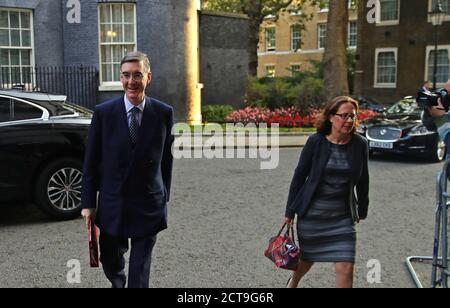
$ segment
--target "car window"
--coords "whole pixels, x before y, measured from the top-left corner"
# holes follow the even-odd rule
[[[0,97],[0,123],[10,121],[11,112],[10,111],[10,99],[2,97]]]
[[[22,102],[13,100],[13,121],[29,120],[33,119],[37,119],[41,118],[43,114],[42,110],[31,105],[27,103]]]

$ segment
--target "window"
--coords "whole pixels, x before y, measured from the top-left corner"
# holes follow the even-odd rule
[[[10,113],[10,99],[0,97],[0,123],[4,122],[8,122],[11,120]]]
[[[379,0],[379,6],[377,6],[377,15],[378,23],[376,24],[385,25],[393,25],[398,24],[399,20],[400,12],[400,0]]]
[[[272,28],[267,28],[266,31],[266,51],[276,51],[276,30],[273,26]]]
[[[357,46],[357,22],[355,21],[356,22],[351,22],[349,23],[348,36],[348,47],[351,48],[356,48]],[[319,24],[318,27],[318,48],[320,49],[324,49],[327,35],[327,24]]]
[[[40,109],[29,104],[23,102],[12,100],[11,99],[12,115],[12,120],[15,121],[29,120],[36,119],[40,119],[43,115],[43,111]]]
[[[102,84],[112,83],[115,84],[120,82],[120,63],[123,57],[128,53],[136,50],[136,13],[134,4],[99,4],[99,22],[101,75],[101,80]]]
[[[31,74],[33,45],[32,24],[32,15],[30,11],[20,10],[16,10],[0,9],[0,80],[4,85],[23,84],[27,84],[31,83]]]
[[[348,40],[348,47],[351,48],[356,48],[357,46],[357,22],[351,22],[349,23]]]
[[[276,76],[276,70],[274,65],[269,65],[267,66],[266,67],[266,77],[273,78]]]
[[[322,24],[318,25],[318,48],[321,49],[325,48],[325,44],[327,32],[327,24]]]
[[[293,25],[291,28],[291,50],[296,51],[300,49],[301,49],[301,26],[299,25]]]
[[[291,71],[292,77],[294,77],[299,73],[301,72],[301,65],[299,64],[292,64],[291,67]]]
[[[450,0],[440,0],[440,2],[442,6],[442,8],[447,14],[443,20],[444,21],[450,21]],[[435,8],[438,0],[429,0],[429,9],[428,7],[429,12],[433,11]],[[429,22],[432,22],[431,18],[429,16]]]
[[[442,87],[449,80],[450,76],[450,46],[439,46],[437,53],[432,45],[427,48],[427,63],[426,72],[427,80],[434,81],[434,71],[435,55],[437,55],[436,79],[439,87]]]
[[[397,49],[376,49],[376,56],[375,81],[375,87],[384,88],[396,88],[397,72]]]
[[[441,6],[442,4],[442,8],[446,13],[447,11],[447,15],[450,15],[450,0],[440,0]],[[431,6],[429,11],[432,11],[436,6],[438,0],[432,0],[431,2]]]

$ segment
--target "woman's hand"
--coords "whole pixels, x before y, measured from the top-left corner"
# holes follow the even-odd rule
[[[286,217],[285,219],[285,223],[289,229],[290,228],[292,227],[294,223],[294,219]]]

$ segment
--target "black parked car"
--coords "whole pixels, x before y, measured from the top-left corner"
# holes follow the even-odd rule
[[[368,97],[362,96],[353,96],[352,98],[356,100],[359,104],[360,109],[362,109],[371,110],[376,112],[381,113],[386,111],[386,108],[382,105],[373,99]]]
[[[445,144],[439,140],[438,132],[428,131],[423,125],[421,120],[422,110],[417,104],[415,97],[406,97],[398,102],[388,109],[378,117],[364,121],[358,129],[358,133],[364,136],[368,139],[371,153],[376,152],[385,152],[411,154],[419,155],[432,161],[441,161],[445,158],[446,152]]]
[[[0,203],[5,204],[35,203],[50,217],[58,219],[71,219],[80,215],[81,193],[82,165],[88,129],[91,121],[92,114],[90,110],[68,103],[65,96],[58,96],[39,93],[32,93],[13,90],[0,91]]]

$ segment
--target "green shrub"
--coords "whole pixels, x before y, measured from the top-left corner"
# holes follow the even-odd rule
[[[308,113],[310,108],[318,108],[322,107],[326,100],[325,92],[323,82],[323,80],[312,77],[308,77],[299,84],[299,85],[292,89],[291,96],[294,97],[296,96],[295,105],[302,113]]]
[[[265,107],[267,103],[267,98],[269,94],[269,89],[268,85],[262,82],[255,77],[249,77],[248,79],[246,93],[245,101],[248,106],[253,107]]]
[[[291,87],[291,84],[282,78],[276,78],[270,83],[268,83],[268,95],[266,98],[266,106],[273,110],[279,108],[287,108],[291,106],[293,102],[288,95]]]
[[[202,112],[203,122],[216,123],[225,123],[225,118],[229,115],[234,111],[234,107],[227,105],[207,105],[202,108]]]

